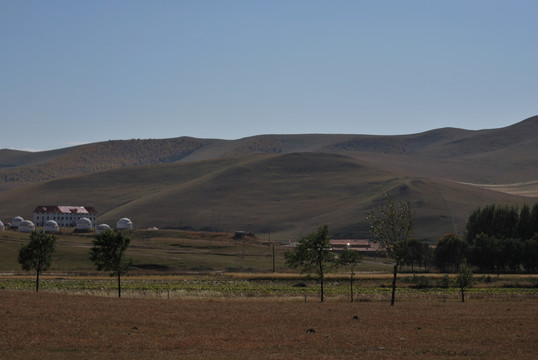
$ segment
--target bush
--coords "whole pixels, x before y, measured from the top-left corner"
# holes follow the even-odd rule
[[[443,277],[438,280],[438,286],[441,288],[448,288],[450,285],[450,279],[448,275],[446,273]]]
[[[412,279],[411,277],[412,288],[420,289],[427,288],[431,288],[432,286],[430,281],[427,277],[423,276],[419,276],[413,275]]]

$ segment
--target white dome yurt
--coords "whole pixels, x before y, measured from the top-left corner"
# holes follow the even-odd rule
[[[2,221],[0,221],[0,231],[2,231],[6,228],[5,227]]]
[[[43,228],[44,232],[59,232],[59,226],[57,222],[53,220],[49,220],[44,224]]]
[[[35,226],[33,222],[29,220],[23,220],[18,226],[18,228],[19,232],[28,233],[35,230]]]
[[[99,234],[107,230],[111,229],[109,225],[107,224],[99,224],[96,228],[96,234]]]
[[[130,219],[126,218],[121,218],[117,223],[117,229],[122,229],[120,230],[127,229],[132,229],[133,227],[133,225]]]
[[[24,220],[22,217],[18,216],[17,216],[13,218],[11,226],[15,228],[18,228],[19,226]]]
[[[84,217],[79,219],[78,219],[76,223],[76,230],[91,230],[93,226],[92,227],[92,223],[90,219]]]

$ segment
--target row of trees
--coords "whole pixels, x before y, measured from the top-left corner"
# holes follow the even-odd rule
[[[538,272],[538,203],[531,208],[529,205],[524,205],[520,208],[513,206],[506,206],[491,204],[473,211],[469,217],[466,227],[465,236],[461,237],[454,234],[447,234],[438,240],[437,245],[433,250],[427,243],[411,238],[404,242],[404,255],[402,263],[411,267],[420,266],[425,269],[429,266],[435,266],[442,272],[457,272],[461,264],[464,260],[481,272],[490,272],[497,273],[525,271],[531,273]]]
[[[533,238],[538,232],[538,202],[531,209],[528,204],[523,205],[519,211],[517,206],[507,206],[491,204],[481,208],[480,207],[473,211],[469,217],[466,227],[465,239],[470,245],[474,242],[476,238],[482,234],[501,239],[507,239],[511,238],[518,239],[525,241]]]
[[[415,214],[408,201],[396,203],[387,195],[383,206],[368,212],[367,217],[370,223],[370,230],[381,250],[388,257],[393,260],[393,274],[391,300],[391,305],[394,305],[398,269],[403,263],[418,264],[426,264],[432,256],[431,248],[426,244],[413,239],[413,219]],[[289,266],[301,269],[301,272],[314,273],[320,284],[320,293],[322,303],[324,299],[324,277],[329,268],[344,265],[351,265],[350,287],[351,295],[351,301],[353,301],[353,268],[360,260],[360,254],[346,248],[335,261],[335,255],[331,250],[328,233],[328,225],[320,226],[317,231],[301,238],[294,249],[286,253],[286,261]],[[460,289],[463,303],[465,289],[472,284],[472,271],[466,263],[460,263],[455,283]]]
[[[403,264],[409,265],[413,268],[415,264],[426,268],[431,262],[443,272],[457,272],[456,284],[460,287],[464,302],[464,289],[470,285],[472,277],[471,266],[483,271],[503,272],[508,271],[517,272],[523,269],[528,272],[538,271],[538,203],[531,208],[525,204],[519,211],[517,207],[491,205],[475,210],[470,216],[467,224],[465,240],[454,234],[448,234],[442,237],[434,250],[427,244],[412,237],[414,212],[408,201],[395,204],[388,195],[385,204],[367,213],[371,233],[385,255],[393,260],[393,273],[391,305],[394,304],[398,268]],[[321,288],[321,301],[323,301],[323,282],[327,264],[333,260],[328,237],[328,227],[320,227],[317,232],[302,238],[296,248],[286,254],[288,265],[301,268],[303,272],[314,272],[319,280]]]
[[[108,230],[94,236],[93,245],[90,251],[90,258],[94,263],[98,271],[110,271],[112,276],[117,276],[118,288],[118,297],[121,297],[121,275],[127,272],[129,267],[132,263],[132,259],[126,257],[125,252],[131,239],[118,230]],[[47,234],[41,231],[34,231],[30,233],[30,240],[28,244],[21,246],[18,256],[18,260],[24,270],[27,271],[36,270],[36,292],[39,292],[39,277],[42,272],[48,270],[52,262],[52,256],[55,250],[56,237],[52,234]]]
[[[438,241],[435,253],[435,264],[442,271],[453,271],[465,260],[483,272],[493,272],[497,273],[527,271],[525,272],[536,272],[538,268],[538,203],[531,208],[527,205],[523,205],[521,209],[513,206],[501,206],[493,204],[474,210],[470,216],[466,228],[466,233],[463,239],[454,234],[447,234]]]
[[[515,273],[523,270],[530,273],[538,271],[538,236],[525,240],[510,238],[500,238],[482,233],[477,235],[470,244],[464,240],[453,234],[448,234],[439,240],[435,253],[435,263],[441,271],[454,271],[462,261],[466,260],[471,264],[475,266],[482,272],[504,273],[509,272]]]

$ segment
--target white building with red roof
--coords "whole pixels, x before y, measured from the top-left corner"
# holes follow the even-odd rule
[[[61,227],[76,227],[77,221],[82,218],[86,218],[90,220],[92,224],[92,228],[96,226],[97,218],[98,213],[94,207],[84,206],[70,206],[48,205],[47,206],[39,205],[33,210],[33,223],[37,226],[43,227],[48,220],[53,220]]]

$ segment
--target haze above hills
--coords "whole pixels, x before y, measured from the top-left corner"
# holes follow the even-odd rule
[[[29,218],[35,205],[94,205],[100,213],[99,221],[113,225],[123,215],[131,218],[137,228],[162,227],[225,230],[245,230],[268,235],[270,231],[274,240],[286,241],[311,231],[327,222],[334,237],[369,237],[365,212],[382,201],[384,193],[388,193],[397,200],[410,200],[416,212],[415,231],[417,238],[435,241],[447,232],[462,233],[468,216],[474,208],[490,203],[517,204],[537,202],[538,192],[538,115],[508,127],[478,131],[444,128],[417,134],[395,136],[306,134],[300,135],[263,135],[235,140],[204,139],[190,138],[114,140],[42,152],[29,152],[0,149],[0,219],[9,219],[18,215]]]

